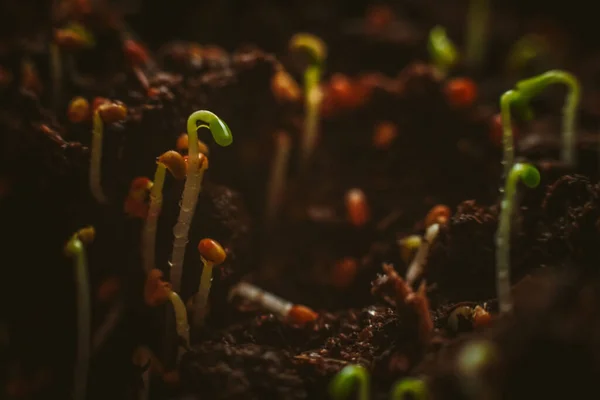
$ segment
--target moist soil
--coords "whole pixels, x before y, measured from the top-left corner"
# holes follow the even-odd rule
[[[442,23],[460,48],[464,34],[466,2],[408,1],[347,6],[338,1],[291,2],[287,8],[268,0],[237,7],[232,1],[198,3],[180,0],[165,6],[160,2],[99,2],[107,6],[80,18],[96,36],[95,48],[62,54],[65,70],[57,103],[49,62],[49,31],[70,21],[67,14],[50,21],[50,1],[37,8],[30,1],[4,6],[0,48],[0,221],[5,287],[2,291],[0,361],[7,367],[0,377],[4,393],[18,399],[69,398],[76,339],[73,268],[63,253],[64,242],[82,226],[94,225],[97,237],[88,249],[94,338],[88,390],[88,399],[134,399],[142,372],[130,362],[136,346],[149,346],[169,374],[152,376],[151,399],[326,399],[329,381],[344,365],[361,364],[372,373],[372,399],[387,399],[393,383],[406,376],[425,377],[434,399],[469,399],[469,393],[456,370],[459,351],[472,339],[488,340],[496,346],[497,355],[482,375],[485,398],[593,398],[599,394],[595,379],[600,371],[600,288],[596,269],[600,262],[599,107],[600,53],[590,39],[585,10],[544,10],[511,2],[494,6],[486,63],[479,72],[460,64],[450,76],[468,76],[478,84],[475,103],[458,108],[448,99],[446,80],[427,61],[427,35],[432,26]],[[198,135],[208,146],[210,162],[194,216],[185,261],[181,297],[186,302],[196,291],[203,266],[195,245],[204,237],[215,239],[227,250],[227,261],[215,269],[205,326],[192,332],[191,345],[177,366],[170,304],[150,308],[143,303],[144,276],[139,251],[143,220],[126,214],[123,207],[134,177],[153,177],[156,157],[174,147],[191,111],[208,108],[229,124],[235,140],[233,146],[221,149],[205,131]],[[500,197],[502,151],[494,123],[499,96],[519,79],[554,68],[568,69],[580,78],[584,93],[578,117],[577,166],[569,168],[560,163],[560,113],[565,93],[562,88],[550,88],[534,101],[535,120],[515,122],[517,157],[537,165],[543,181],[535,190],[519,186],[518,210],[513,221],[511,260],[514,312],[498,317],[495,295],[495,243]],[[306,169],[298,168],[303,100],[281,101],[271,87],[275,75],[284,67],[300,83],[303,76],[287,53],[287,40],[299,30],[317,33],[329,48],[323,85],[325,93],[318,145]],[[437,204],[445,204],[453,211],[432,246],[421,281],[429,304],[418,310],[386,285],[395,280],[381,265],[390,265],[403,277],[408,266],[399,244],[404,237],[424,233],[426,213]],[[72,123],[65,112],[72,97],[119,99],[129,108],[126,121],[105,127],[101,182],[110,202],[98,204],[89,189],[91,121]],[[318,311],[318,319],[300,327],[251,305],[227,300],[230,287],[242,279],[295,303]],[[183,183],[167,178],[157,236],[156,263],[168,279],[168,265]],[[277,146],[273,134],[286,131],[293,143],[280,209],[274,221],[266,221],[268,180]],[[504,67],[511,45],[525,33],[538,33],[549,45],[547,53],[510,74]],[[150,50],[150,61],[142,70],[149,84],[141,81],[124,55],[121,42],[124,34],[140,37]],[[366,196],[371,218],[359,227],[349,223],[343,197],[351,188],[360,188]],[[350,80],[349,105],[335,103],[331,84],[341,73]],[[378,123],[392,124],[397,134],[381,147],[374,138]],[[482,325],[469,313],[478,306],[493,317]],[[116,323],[98,340],[106,321],[117,314]],[[352,268],[339,272],[344,258]],[[424,334],[424,318],[434,326]]]

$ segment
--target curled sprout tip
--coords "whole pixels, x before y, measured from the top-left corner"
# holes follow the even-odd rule
[[[329,386],[329,391],[332,397],[336,400],[349,399],[356,383],[358,386],[358,399],[363,400],[368,400],[369,394],[369,373],[365,368],[359,365],[349,365],[345,367],[334,377]]]
[[[394,385],[392,392],[391,399],[394,400],[402,400],[406,398],[410,398],[416,400],[427,400],[429,396],[428,395],[428,390],[426,382],[421,379],[415,378],[405,378],[400,381]]]
[[[440,25],[436,26],[430,31],[428,45],[428,50],[431,58],[435,65],[444,72],[453,67],[458,62],[459,54],[454,44],[447,35],[445,28]]]
[[[180,180],[185,179],[187,168],[183,156],[179,153],[173,150],[169,150],[161,155],[157,160],[158,163],[162,163],[171,173],[175,179]]]
[[[307,33],[298,33],[291,38],[289,44],[289,49],[292,51],[301,51],[305,52],[309,59],[309,63],[315,65],[321,65],[327,57],[327,46],[320,38],[315,35]]]

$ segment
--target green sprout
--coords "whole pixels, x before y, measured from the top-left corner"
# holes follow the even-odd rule
[[[335,376],[330,384],[329,389],[331,396],[336,400],[341,400],[349,398],[353,390],[355,383],[358,387],[358,400],[368,400],[370,388],[370,379],[368,371],[363,367],[359,365],[349,365],[345,367]]]
[[[547,87],[553,84],[563,84],[567,86],[569,91],[565,103],[563,110],[563,124],[562,128],[563,142],[561,157],[564,163],[571,166],[574,165],[576,156],[575,145],[576,116],[581,96],[580,84],[576,78],[571,74],[567,72],[559,70],[552,70],[535,77],[520,81],[515,85],[518,91],[526,102],[537,95]]]
[[[204,172],[207,167],[207,162],[202,163],[199,151],[197,131],[200,128],[206,128],[210,130],[215,141],[221,146],[229,146],[233,140],[232,134],[227,124],[212,112],[204,110],[194,112],[190,115],[187,122],[188,142],[189,149],[188,156],[188,172],[182,196],[180,212],[177,223],[173,229],[174,237],[173,249],[171,259],[171,281],[174,291],[179,292],[186,246],[188,242],[188,234],[201,188]]]
[[[504,195],[501,205],[498,228],[496,235],[497,293],[500,313],[505,313],[510,311],[512,307],[510,296],[510,246],[511,222],[518,180],[522,180],[525,185],[531,188],[538,186],[540,182],[540,173],[533,165],[525,163],[516,163],[511,169],[506,179],[504,191]]]
[[[520,100],[520,96],[518,92],[514,90],[509,90],[502,95],[500,99],[500,107],[503,136],[503,160],[502,162],[504,169],[503,177],[507,177],[514,163],[514,149],[512,124],[511,115],[511,105]]]
[[[468,65],[473,68],[480,68],[485,55],[487,34],[490,11],[490,0],[470,0],[470,4],[468,12],[467,23],[467,41],[465,54],[465,58]]]
[[[512,47],[507,58],[507,70],[511,72],[521,71],[534,60],[540,58],[547,56],[550,51],[548,42],[545,38],[537,34],[528,34],[519,39]]]
[[[394,385],[391,394],[391,400],[402,400],[406,399],[419,400],[427,400],[429,396],[427,385],[423,380],[416,378],[404,378]]]
[[[71,237],[65,246],[64,250],[65,254],[73,260],[73,264],[76,287],[77,307],[77,327],[78,331],[77,350],[77,356],[75,365],[73,397],[76,400],[83,400],[86,398],[87,382],[87,378],[89,366],[91,333],[91,306],[89,280],[85,245],[91,243],[96,235],[93,227],[88,227],[80,230]]]
[[[187,315],[187,311],[185,305],[177,293],[172,290],[169,295],[169,299],[171,302],[175,315],[175,321],[176,331],[179,339],[183,342],[183,346],[178,346],[177,363],[178,363],[183,355],[190,346],[189,329],[189,325]]]
[[[214,240],[210,239],[203,239],[198,243],[198,248],[203,264],[203,268],[198,291],[194,298],[193,304],[194,310],[194,324],[198,327],[202,325],[207,312],[207,308],[208,298],[212,282],[212,275],[213,267],[222,264],[226,258],[226,252],[220,244]]]
[[[449,70],[457,64],[459,58],[459,54],[454,44],[447,35],[446,30],[440,25],[436,26],[430,31],[428,45],[428,50],[432,61],[442,76],[446,76]]]
[[[321,39],[314,35],[305,33],[299,33],[292,37],[289,44],[289,48],[296,56],[303,61],[299,63],[306,66],[304,77],[305,117],[300,156],[300,163],[301,167],[306,166],[314,150],[318,134],[319,112],[320,106],[322,99],[322,94],[319,86],[324,64],[327,54],[327,48],[325,44]]]
[[[127,114],[127,108],[121,104],[107,102],[101,105],[94,111],[93,120],[91,154],[91,161],[89,173],[90,188],[93,195],[98,202],[103,204],[108,202],[101,185],[101,168],[103,139],[104,123],[111,123],[120,122],[124,120]]]
[[[142,235],[142,254],[144,269],[147,273],[155,267],[156,233],[158,220],[162,207],[163,195],[162,193],[167,170],[169,170],[175,179],[182,180],[186,177],[186,165],[182,155],[172,150],[164,153],[157,160],[157,165],[150,195],[150,203]]]

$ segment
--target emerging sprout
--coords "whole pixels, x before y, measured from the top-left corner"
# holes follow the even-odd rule
[[[447,223],[451,215],[451,211],[449,207],[442,204],[440,204],[433,207],[428,213],[425,219],[425,227],[427,228],[434,224],[438,224],[443,225]]]
[[[183,342],[183,346],[180,346],[178,349],[177,364],[179,361],[185,352],[190,345],[189,332],[189,325],[187,315],[187,311],[185,305],[177,293],[171,290],[169,294],[169,299],[171,302],[175,313],[175,317],[176,331],[178,336]]]
[[[86,399],[87,379],[89,365],[91,333],[91,306],[89,281],[86,252],[84,245],[92,242],[95,235],[93,227],[86,227],[74,234],[67,243],[64,250],[66,255],[73,259],[77,296],[77,324],[78,334],[77,355],[75,369],[73,396],[74,400],[82,400]]]
[[[465,56],[466,63],[472,68],[480,68],[485,55],[490,9],[490,0],[470,0],[470,4],[468,12],[467,23],[467,36]]]
[[[562,129],[563,139],[563,143],[561,157],[563,162],[568,165],[573,165],[576,161],[575,141],[576,119],[576,115],[580,100],[580,85],[577,79],[571,74],[567,72],[559,70],[552,70],[538,76],[520,81],[515,85],[521,97],[520,101],[527,102],[542,91],[547,87],[553,84],[560,83],[566,85],[569,90],[563,110],[563,125]]]
[[[393,400],[405,400],[409,399],[414,400],[427,400],[429,396],[427,384],[422,379],[414,378],[404,378],[394,385],[391,394],[390,398]]]
[[[400,248],[400,254],[403,261],[408,264],[417,251],[420,247],[422,243],[422,238],[418,235],[411,235],[407,237],[399,240],[398,244]]]
[[[346,207],[348,218],[351,224],[357,227],[364,226],[370,219],[370,209],[364,192],[361,189],[355,188],[347,191],[345,198]]]
[[[338,400],[342,400],[350,398],[355,385],[358,387],[358,394],[357,398],[360,400],[369,400],[370,384],[370,379],[368,371],[363,367],[359,365],[349,365],[345,367],[334,377],[329,386],[329,392],[333,399]]]
[[[207,305],[212,281],[213,267],[222,264],[226,258],[226,252],[219,243],[211,239],[203,239],[198,243],[198,248],[203,264],[203,268],[198,291],[194,298],[194,316],[193,321],[195,326],[201,326],[207,313]]]
[[[106,203],[107,199],[103,191],[101,183],[101,168],[104,122],[109,124],[123,121],[127,114],[127,109],[124,105],[116,103],[104,103],[97,108],[94,112],[93,121],[91,159],[90,169],[89,173],[90,187],[92,193],[98,202],[102,203]]]
[[[275,136],[275,153],[271,168],[270,179],[269,177],[266,211],[266,224],[270,229],[279,212],[285,191],[287,173],[291,148],[291,139],[288,133],[282,132],[278,132]]]
[[[510,311],[512,307],[512,303],[510,297],[510,248],[511,222],[518,180],[522,180],[525,185],[531,188],[538,186],[540,182],[540,176],[539,172],[533,165],[529,164],[517,163],[512,168],[507,176],[504,191],[504,197],[501,204],[501,209],[498,228],[496,235],[497,293],[500,313],[505,313]]]
[[[432,62],[443,76],[447,75],[449,70],[455,66],[458,61],[459,55],[455,46],[446,33],[445,29],[440,26],[435,26],[430,32],[428,45],[428,49]]]
[[[419,277],[423,274],[430,247],[437,237],[439,230],[439,224],[435,223],[428,227],[415,256],[407,271],[406,279],[407,285],[412,285],[416,280]]]
[[[293,36],[290,41],[289,46],[290,50],[295,53],[296,57],[302,58],[302,64],[307,66],[304,72],[304,80],[305,114],[304,129],[301,143],[300,160],[300,164],[303,168],[310,158],[315,146],[318,133],[319,111],[322,98],[322,93],[319,86],[324,62],[327,55],[327,48],[324,42],[316,36],[305,33],[300,33]]]
[[[70,122],[75,123],[79,123],[84,121],[88,119],[90,115],[90,104],[85,98],[81,97],[74,97],[70,102],[67,109],[67,116]]]
[[[204,110],[193,112],[188,119],[187,124],[189,152],[188,165],[188,172],[182,196],[180,213],[173,231],[175,237],[171,259],[171,281],[176,292],[180,290],[180,283],[183,270],[183,264],[186,246],[188,242],[188,233],[200,191],[204,172],[207,167],[207,163],[201,163],[202,159],[199,154],[197,130],[203,127],[210,130],[215,141],[221,146],[228,146],[234,141],[228,125],[212,112]]]
[[[158,220],[162,207],[163,194],[162,194],[166,171],[169,170],[175,179],[180,180],[185,179],[186,173],[186,165],[182,156],[178,153],[171,150],[161,155],[157,160],[157,166],[152,187],[150,194],[150,204],[142,235],[142,255],[145,272],[148,272],[155,268],[156,232]]]
[[[468,78],[455,78],[448,81],[445,86],[445,94],[451,106],[457,108],[465,108],[471,106],[474,102],[477,96],[477,87],[474,81]]]
[[[269,312],[274,314],[279,318],[292,324],[301,325],[317,320],[318,314],[306,306],[300,305],[296,305],[279,297],[265,291],[249,283],[241,282],[234,286],[230,291],[229,296],[230,300],[236,297],[240,297],[258,305]]]

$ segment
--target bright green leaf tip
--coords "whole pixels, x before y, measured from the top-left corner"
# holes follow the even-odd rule
[[[537,168],[530,164],[518,163],[514,167],[518,172],[520,177],[524,184],[530,188],[534,188],[538,186],[540,182],[541,178],[540,174]]]
[[[426,383],[423,380],[415,378],[405,378],[395,385],[394,389],[393,389],[391,398],[394,400],[401,400],[409,398],[415,400],[426,400],[428,397],[428,392]]]
[[[453,66],[458,60],[459,56],[456,47],[447,35],[446,30],[440,25],[436,26],[430,31],[428,45],[428,50],[433,61],[440,66],[447,68]]]
[[[348,398],[353,391],[355,383],[363,377],[366,377],[368,373],[364,367],[357,365],[350,365],[343,368],[333,379],[330,384],[329,389],[331,395],[334,399],[339,400]]]
[[[233,141],[233,137],[231,131],[226,123],[215,114],[206,110],[200,110],[191,114],[188,119],[188,131],[198,130],[198,124],[203,125],[209,128],[216,143],[221,146],[225,147],[231,145]]]
[[[74,235],[66,244],[64,250],[65,254],[70,257],[74,256],[82,251],[84,247],[82,242],[77,235]]]
[[[323,63],[327,56],[327,46],[320,38],[315,35],[307,33],[298,33],[291,38],[289,44],[289,48],[294,51],[301,50],[306,51],[310,57],[312,63],[317,64]]]

